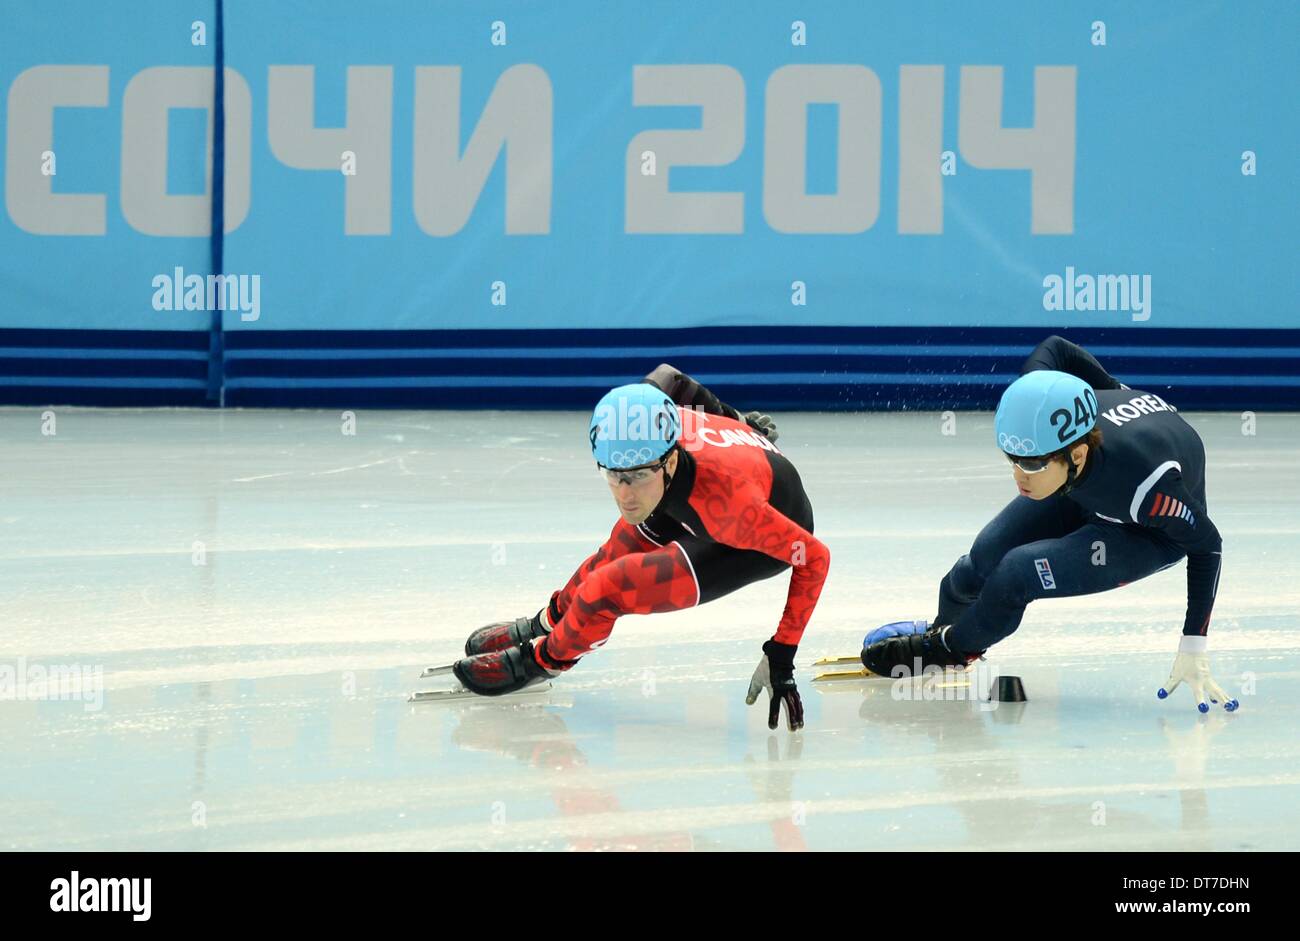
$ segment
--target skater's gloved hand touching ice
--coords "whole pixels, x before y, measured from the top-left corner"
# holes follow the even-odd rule
[[[766,688],[770,693],[768,723],[769,729],[777,729],[782,703],[786,708],[788,728],[793,732],[803,728],[803,707],[793,675],[796,646],[769,640],[763,646],[764,655],[754,673],[746,697],[746,704],[751,705],[756,701],[761,691]]]
[[[1183,635],[1180,642],[1179,649],[1169,678],[1157,694],[1160,699],[1166,699],[1184,680],[1188,683],[1199,711],[1204,714],[1209,711],[1209,702],[1222,703],[1226,711],[1233,712],[1240,706],[1238,700],[1229,697],[1211,675],[1209,669],[1206,637],[1195,635]]]

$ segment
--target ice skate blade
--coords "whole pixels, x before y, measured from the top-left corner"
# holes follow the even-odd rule
[[[454,670],[454,664],[448,664],[444,665],[426,667],[420,675],[420,679],[449,674]]]
[[[513,700],[517,698],[552,691],[553,683],[547,682],[542,684],[527,687],[518,691],[497,696],[486,696],[474,693],[462,687],[446,690],[418,691],[411,694],[407,701],[414,704],[419,703],[445,702],[459,700],[472,700],[485,703],[504,700]]]
[[[817,673],[813,678],[812,683],[820,682],[869,679],[873,680],[890,679],[895,679],[873,673],[861,665],[858,669],[850,670],[833,670]],[[969,685],[969,679],[964,676],[966,670],[959,668],[952,668],[944,671],[945,682],[939,685]],[[852,662],[852,658],[834,658],[816,663],[842,663]],[[901,679],[911,679],[911,677],[904,677]]]
[[[814,661],[813,666],[824,666],[857,663],[861,663],[861,656],[843,656],[841,657],[824,657]]]
[[[820,673],[814,676],[812,682],[818,682],[835,681],[857,679],[881,679],[885,678],[870,672],[864,666],[855,670],[829,671]]]

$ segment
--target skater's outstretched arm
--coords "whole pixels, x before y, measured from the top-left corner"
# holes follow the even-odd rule
[[[1085,349],[1057,335],[1053,335],[1042,341],[1025,361],[1021,368],[1021,375],[1038,370],[1053,370],[1067,373],[1084,380],[1095,390],[1115,390],[1129,388],[1108,373],[1094,356]]]
[[[1188,603],[1182,634],[1204,636],[1207,632],[1216,594],[1222,558],[1222,542],[1221,535],[1201,504],[1186,488],[1178,470],[1171,469],[1158,479],[1139,501],[1136,493],[1132,514],[1134,523],[1158,530],[1187,553]]]
[[[808,531],[773,507],[756,486],[733,479],[720,484],[716,493],[700,493],[698,503],[693,498],[692,503],[711,532],[728,545],[759,552],[791,565],[791,578],[785,608],[776,632],[763,646],[763,656],[751,679],[746,698],[747,705],[753,705],[764,688],[769,692],[768,728],[776,729],[784,706],[790,731],[796,732],[804,726],[803,708],[794,678],[794,658],[800,641],[825,583],[830,561],[829,550]],[[743,507],[737,514],[729,507]]]
[[[656,368],[643,380],[662,390],[680,407],[684,407],[745,422],[756,431],[775,443],[778,437],[775,423],[771,417],[756,411],[741,414],[733,407],[724,403],[712,392],[691,377],[665,362]]]
[[[690,502],[715,541],[737,548],[757,551],[792,566],[792,574],[785,608],[773,640],[784,645],[797,646],[816,605],[828,573],[830,554],[828,548],[810,532],[772,506],[759,486],[751,480],[721,475],[716,478],[697,480]]]
[[[1158,698],[1165,699],[1186,681],[1199,713],[1208,713],[1212,703],[1221,704],[1226,711],[1233,712],[1239,707],[1239,701],[1216,682],[1210,672],[1207,631],[1217,590],[1221,561],[1222,539],[1200,503],[1186,488],[1177,470],[1172,470],[1159,479],[1132,515],[1144,525],[1155,528],[1187,551],[1188,606],[1183,630],[1174,664],[1166,682],[1157,692]]]

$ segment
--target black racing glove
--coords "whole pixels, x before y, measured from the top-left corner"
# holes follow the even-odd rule
[[[741,418],[755,431],[763,435],[770,441],[776,443],[778,436],[776,424],[770,416],[757,411],[752,411],[744,414]]]
[[[761,690],[766,688],[770,693],[768,723],[769,729],[776,729],[779,721],[781,705],[785,703],[788,727],[791,732],[797,731],[804,726],[803,707],[794,678],[794,658],[798,647],[770,640],[762,646],[764,655],[752,677],[746,698],[746,704],[751,705],[756,701]]]

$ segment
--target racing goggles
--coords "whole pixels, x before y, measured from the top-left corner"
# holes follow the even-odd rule
[[[1049,456],[1036,456],[1032,457],[1018,456],[1003,452],[1009,461],[1026,474],[1035,474],[1046,470],[1051,461]]]
[[[606,468],[598,464],[597,468],[601,476],[611,485],[615,486],[624,483],[634,486],[646,483],[655,476],[656,472],[665,467],[667,460],[667,456],[653,465],[627,469],[618,469]]]

